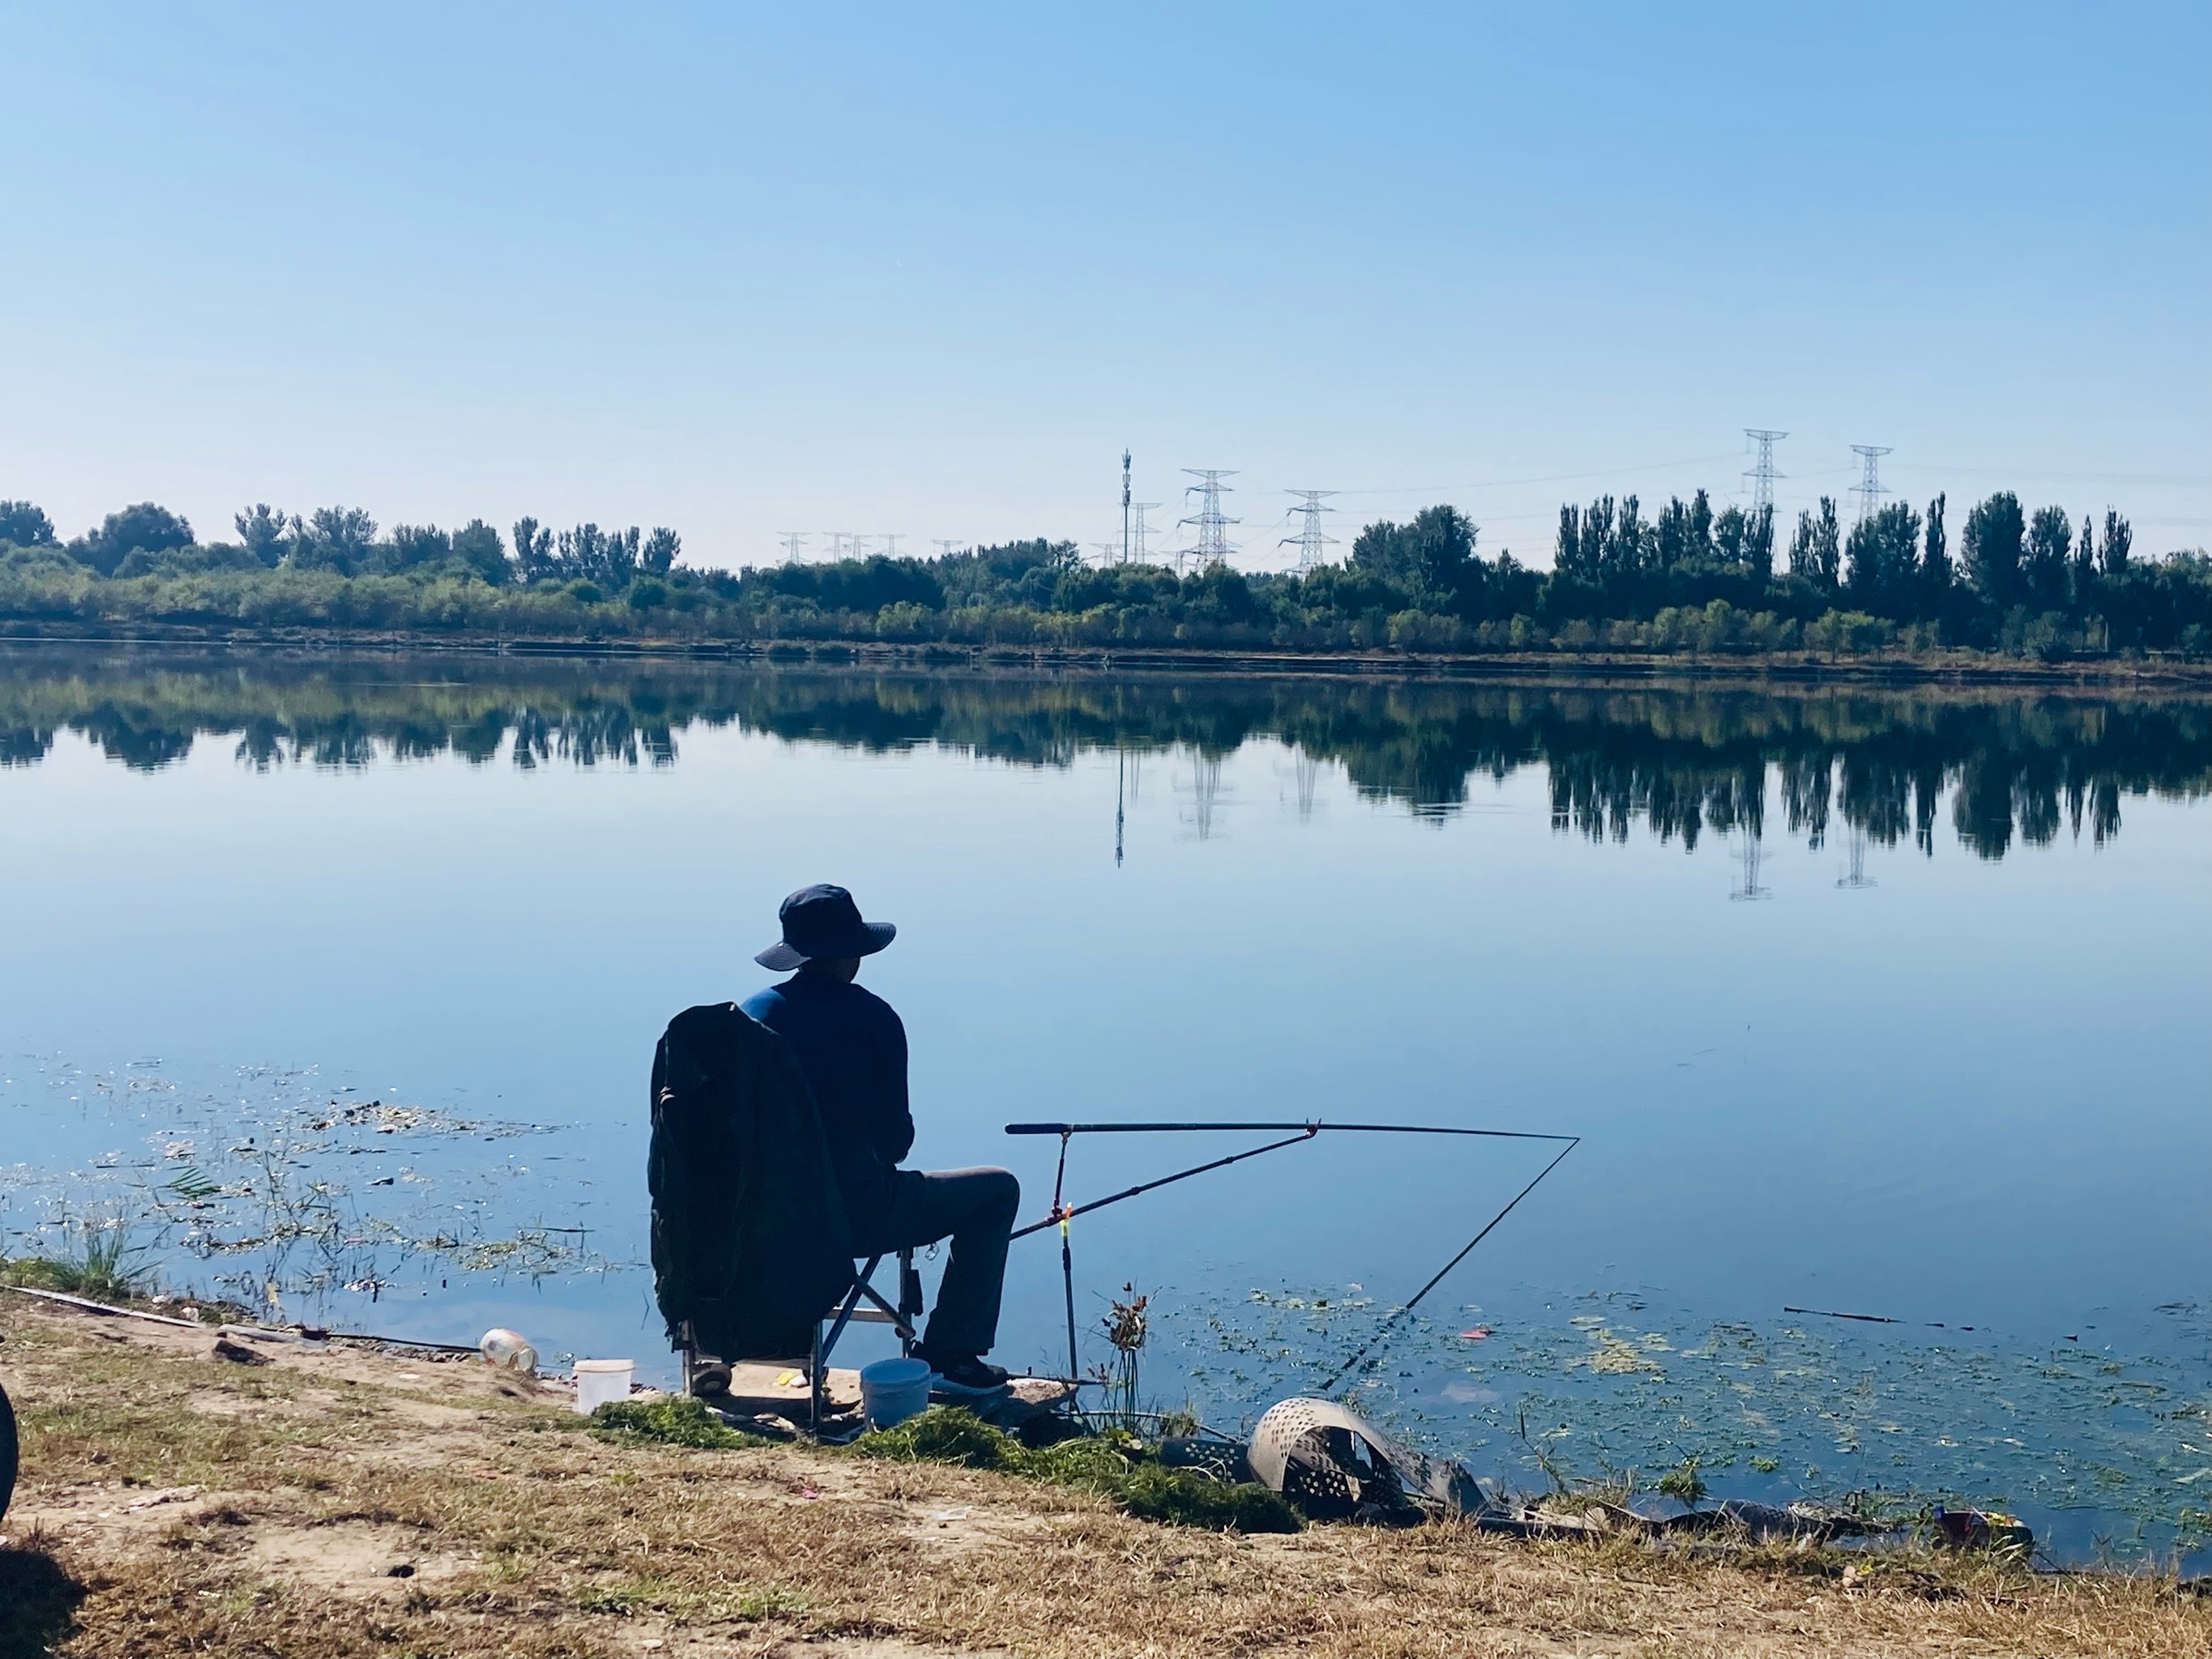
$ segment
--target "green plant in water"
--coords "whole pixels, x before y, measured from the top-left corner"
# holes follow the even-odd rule
[[[1199,1435],[1203,1426],[1194,1406],[1187,1400],[1182,1406],[1161,1413],[1158,1420],[1158,1432],[1162,1438],[1185,1438]]]
[[[1676,1498],[1689,1508],[1695,1509],[1708,1490],[1699,1473],[1699,1458],[1695,1453],[1686,1456],[1679,1465],[1662,1476],[1657,1484],[1657,1489],[1665,1495]]]
[[[1109,1301],[1109,1313],[1101,1324],[1116,1355],[1111,1364],[1098,1369],[1097,1375],[1106,1386],[1108,1406],[1104,1416],[1134,1432],[1139,1408],[1139,1356],[1147,1339],[1148,1296],[1134,1292],[1133,1283],[1125,1282],[1122,1298]]]
[[[36,1255],[9,1259],[0,1264],[0,1282],[27,1288],[48,1290],[101,1302],[124,1302],[144,1294],[153,1276],[151,1267],[131,1261],[143,1249],[131,1242],[123,1223],[84,1218],[76,1225],[75,1249],[58,1255]]]

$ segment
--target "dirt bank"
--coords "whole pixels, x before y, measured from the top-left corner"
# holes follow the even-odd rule
[[[1881,1564],[1778,1547],[1698,1559],[1635,1544],[1519,1544],[1443,1526],[1394,1534],[1329,1526],[1272,1539],[1210,1535],[1133,1521],[1087,1495],[982,1474],[788,1448],[705,1452],[605,1443],[586,1432],[552,1391],[501,1381],[473,1358],[439,1361],[361,1346],[257,1344],[258,1363],[210,1356],[210,1334],[37,1307],[0,1295],[0,1373],[24,1422],[24,1480],[0,1533],[0,1659],[32,1655],[1380,1655],[2157,1654],[2212,1653],[2212,1599],[2159,1579],[2093,1575],[2047,1577],[1954,1557]]]
[[[611,659],[627,661],[708,661],[907,669],[967,669],[1113,674],[1146,673],[1443,680],[1633,686],[1673,683],[1779,688],[1818,685],[1899,689],[1973,687],[2137,693],[2212,688],[2212,660],[2174,653],[2044,659],[1960,648],[1840,655],[1804,651],[1744,653],[1651,653],[1607,649],[1445,653],[1395,649],[1300,652],[1268,647],[1050,645],[906,644],[869,638],[709,640],[515,636],[460,632],[173,625],[130,628],[0,621],[0,647],[106,647],[316,657],[372,654]]]

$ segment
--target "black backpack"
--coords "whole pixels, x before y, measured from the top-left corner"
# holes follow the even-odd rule
[[[652,1134],[647,1168],[656,1298],[673,1344],[683,1346],[687,1322],[694,1351],[721,1359],[793,1357],[809,1352],[817,1322],[848,1290],[854,1271],[851,1233],[813,1097],[795,1056],[781,1038],[730,1003],[689,1008],[672,1020],[656,1050],[652,1075]]]

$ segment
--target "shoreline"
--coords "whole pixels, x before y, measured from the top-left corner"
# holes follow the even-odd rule
[[[1758,689],[1840,685],[1901,690],[1984,686],[2051,690],[2129,689],[2212,691],[2212,662],[2179,658],[2078,659],[2050,663],[1960,651],[1930,658],[1885,655],[1826,658],[1804,651],[1755,655],[1587,653],[1430,653],[1388,650],[1322,653],[1237,648],[975,646],[836,639],[714,641],[460,636],[357,630],[147,630],[126,632],[21,631],[0,623],[0,650],[84,648],[295,658],[424,655],[517,659],[549,659],[941,670],[1005,670],[1105,675],[1131,672],[1366,680],[1644,685],[1680,682]]]
[[[1779,1545],[1663,1549],[1638,1540],[1517,1540],[1437,1522],[1402,1531],[1317,1524],[1289,1536],[1202,1533],[1131,1518],[1091,1494],[951,1466],[872,1460],[801,1445],[699,1451],[593,1435],[554,1388],[500,1376],[475,1360],[369,1344],[233,1341],[246,1357],[217,1357],[207,1334],[45,1307],[0,1297],[0,1369],[24,1425],[24,1471],[0,1551],[0,1650],[82,1658],[185,1649],[220,1658],[319,1646],[331,1653],[736,1654],[924,1659],[967,1653],[1065,1655],[1603,1653],[2179,1654],[2212,1650],[2212,1598],[2203,1583],[2114,1571],[2035,1573],[1974,1552],[1866,1553]]]

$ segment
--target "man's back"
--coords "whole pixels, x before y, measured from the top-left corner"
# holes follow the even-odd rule
[[[893,1188],[892,1170],[911,1149],[915,1132],[908,1107],[906,1040],[902,1023],[888,1004],[859,986],[824,973],[801,970],[790,980],[757,993],[741,1005],[745,1013],[782,1036],[799,1060],[815,1095],[838,1181],[849,1208],[858,1215],[888,1202]]]
[[[761,966],[794,975],[742,1004],[744,1013],[781,1036],[808,1079],[859,1253],[873,1258],[892,1249],[951,1241],[938,1299],[916,1352],[939,1373],[943,1386],[981,1394],[1003,1390],[1006,1373],[981,1358],[994,1344],[1008,1244],[1019,1201],[1019,1184],[1009,1171],[994,1167],[950,1171],[899,1170],[915,1136],[907,1088],[907,1046],[902,1024],[886,1003],[852,982],[864,959],[889,946],[897,930],[890,923],[865,921],[848,889],[823,883],[791,894],[778,909],[782,939],[754,957]]]

